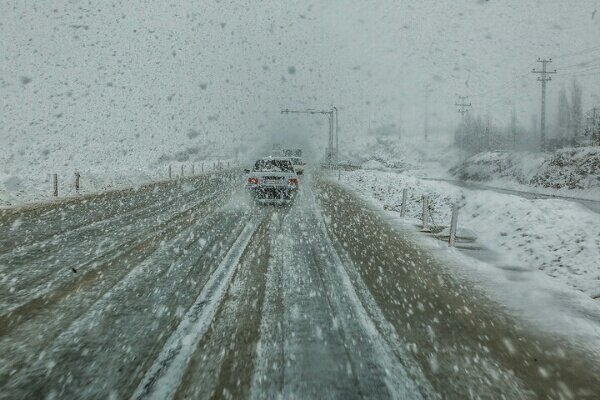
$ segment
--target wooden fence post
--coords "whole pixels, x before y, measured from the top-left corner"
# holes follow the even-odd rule
[[[80,188],[80,174],[81,173],[77,172],[75,174],[75,189],[77,194],[79,194]]]
[[[422,232],[430,232],[429,225],[429,211],[428,196],[423,195],[422,200],[423,198],[423,202],[422,223]]]
[[[54,197],[58,197],[58,180],[57,173],[54,173],[53,176],[53,195]]]
[[[405,188],[404,187],[402,194],[402,199],[400,215],[402,217],[404,217],[406,212],[407,193],[407,189]]]
[[[450,226],[449,239],[449,246],[454,246],[455,244],[457,229],[458,204],[454,204],[452,209],[452,213]]]

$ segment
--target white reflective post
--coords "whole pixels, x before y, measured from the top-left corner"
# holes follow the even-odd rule
[[[55,172],[53,175],[53,195],[54,197],[58,197],[58,180],[57,175]]]
[[[405,216],[406,211],[407,193],[407,189],[405,188],[402,193],[402,199],[400,216],[403,217]]]
[[[75,189],[77,194],[79,194],[80,188],[80,174],[81,173],[77,172],[75,174]]]
[[[422,232],[430,232],[429,225],[429,215],[428,198],[427,196],[423,196],[423,202],[422,223]]]
[[[454,246],[455,244],[457,227],[458,205],[454,203],[452,210],[449,238],[449,246]]]

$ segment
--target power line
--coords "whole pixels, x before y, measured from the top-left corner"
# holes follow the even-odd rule
[[[595,52],[600,51],[600,46],[596,46],[576,51],[562,54],[560,55],[555,55],[552,57],[556,59],[561,58],[565,58],[577,56],[582,55],[587,53],[591,53]]]
[[[592,71],[594,72],[580,73],[573,73],[569,75],[565,75],[568,77],[582,77],[595,76],[600,77],[600,71]]]
[[[561,66],[561,70],[573,68],[583,68],[592,66],[596,65],[600,65],[600,64],[593,64],[595,63],[599,61],[600,61],[600,57],[597,57],[590,60],[584,61],[580,61],[576,63],[564,66]]]
[[[592,67],[580,70],[571,70],[564,73],[561,72],[561,76],[578,76],[586,74],[595,73],[600,73],[600,65]]]

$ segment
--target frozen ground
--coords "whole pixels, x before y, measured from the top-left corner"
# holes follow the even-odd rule
[[[499,254],[501,263],[517,266],[529,270],[539,270],[573,288],[583,292],[594,298],[600,298],[600,215],[576,203],[557,199],[531,200],[516,196],[489,191],[461,189],[449,183],[428,181],[413,176],[408,172],[402,173],[368,170],[342,173],[342,181],[362,195],[375,200],[385,209],[399,212],[404,188],[408,189],[407,216],[416,220],[420,218],[422,208],[421,195],[428,195],[432,202],[432,216],[434,225],[447,226],[450,220],[451,205],[458,202],[461,206],[459,217],[459,227],[469,229],[476,233],[479,243]]]

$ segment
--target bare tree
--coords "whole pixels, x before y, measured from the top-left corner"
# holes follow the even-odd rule
[[[582,134],[582,120],[583,116],[582,93],[582,89],[580,85],[575,78],[572,80],[571,93],[571,111],[570,115],[572,131],[571,130],[572,136],[576,138]]]
[[[562,140],[569,138],[570,118],[570,107],[567,95],[567,92],[564,86],[562,86],[559,93],[558,106],[557,120],[558,130],[558,137]]]

